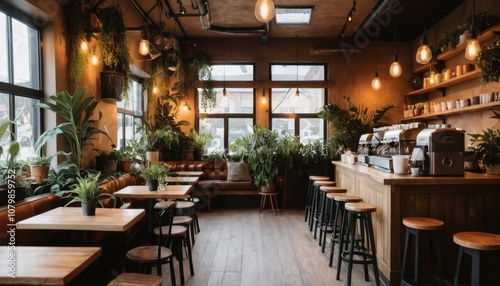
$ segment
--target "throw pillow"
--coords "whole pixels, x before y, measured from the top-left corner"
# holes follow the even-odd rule
[[[248,164],[244,162],[227,162],[228,173],[227,177],[227,181],[231,181],[235,182],[240,181],[251,181],[252,179],[250,175],[250,169]]]

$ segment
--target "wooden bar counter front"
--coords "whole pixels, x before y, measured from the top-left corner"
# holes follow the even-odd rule
[[[441,234],[441,241],[444,260],[443,266],[446,280],[453,282],[453,277],[455,270],[458,248],[453,242],[453,234],[462,231],[482,231],[500,234],[500,176],[492,176],[483,174],[465,173],[465,177],[415,177],[408,175],[396,175],[360,165],[351,165],[334,160],[335,172],[335,180],[338,187],[346,188],[349,194],[362,197],[363,201],[377,206],[377,211],[374,215],[373,221],[377,249],[378,265],[384,276],[390,280],[390,285],[399,285],[405,229],[402,221],[403,217],[418,216],[431,217],[444,221],[445,227]],[[464,264],[462,271],[470,270]],[[463,275],[471,275],[469,271]],[[424,260],[422,265],[428,265]]]

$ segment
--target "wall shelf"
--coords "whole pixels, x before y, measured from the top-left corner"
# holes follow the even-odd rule
[[[402,122],[407,122],[422,119],[428,120],[433,119],[439,119],[445,116],[476,112],[491,109],[495,107],[500,107],[500,102],[498,101],[482,104],[475,105],[461,108],[457,108],[450,110],[437,112],[430,114],[421,115],[402,119]]]
[[[481,76],[481,71],[477,69],[466,73],[460,76],[458,76],[442,82],[438,84],[433,85],[420,89],[412,91],[407,93],[406,96],[409,96],[419,94],[423,94],[435,91],[441,91],[443,96],[445,96],[445,93],[444,88],[456,85],[473,79],[478,78]]]

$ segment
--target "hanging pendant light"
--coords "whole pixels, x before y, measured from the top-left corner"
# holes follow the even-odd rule
[[[223,97],[226,97],[227,95],[227,93],[225,85],[225,61],[224,59],[224,63],[223,78],[224,86],[222,92]]]
[[[88,44],[86,40],[84,39],[83,39],[80,44],[80,50],[83,52],[87,52],[88,50]]]
[[[265,93],[265,89],[263,89],[262,92],[261,99],[261,103],[264,104],[267,102]]]
[[[300,92],[298,87],[299,83],[298,84],[299,78],[299,73],[298,56],[298,35],[296,35],[296,83],[297,87],[296,89],[295,96],[296,98],[300,97]]]
[[[472,61],[477,55],[481,50],[480,44],[479,43],[476,38],[477,37],[476,33],[476,29],[474,27],[475,7],[475,0],[473,2],[473,10],[472,21],[470,31],[470,36],[467,43],[465,51],[465,58]]]
[[[394,17],[394,56],[393,58],[394,60],[390,67],[389,74],[394,78],[398,78],[402,73],[402,69],[400,64],[398,60],[398,56],[396,53],[396,17]]]
[[[429,46],[428,45],[428,40],[426,35],[423,35],[422,39],[421,40],[421,44],[417,51],[416,57],[416,61],[421,64],[426,64],[430,62],[432,58],[432,52]]]
[[[273,19],[273,18],[275,14],[275,8],[274,4],[272,0],[257,0],[255,7],[255,16],[258,21],[263,22],[268,22]]]
[[[381,82],[378,76],[377,65],[378,67],[378,43],[377,41],[375,48],[376,53],[375,58],[376,66],[376,70],[374,74],[374,77],[372,81],[371,86],[374,90],[379,90],[381,87]]]

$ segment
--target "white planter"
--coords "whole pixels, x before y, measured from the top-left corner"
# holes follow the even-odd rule
[[[485,165],[486,170],[486,174],[491,175],[500,175],[500,164],[496,165]]]

